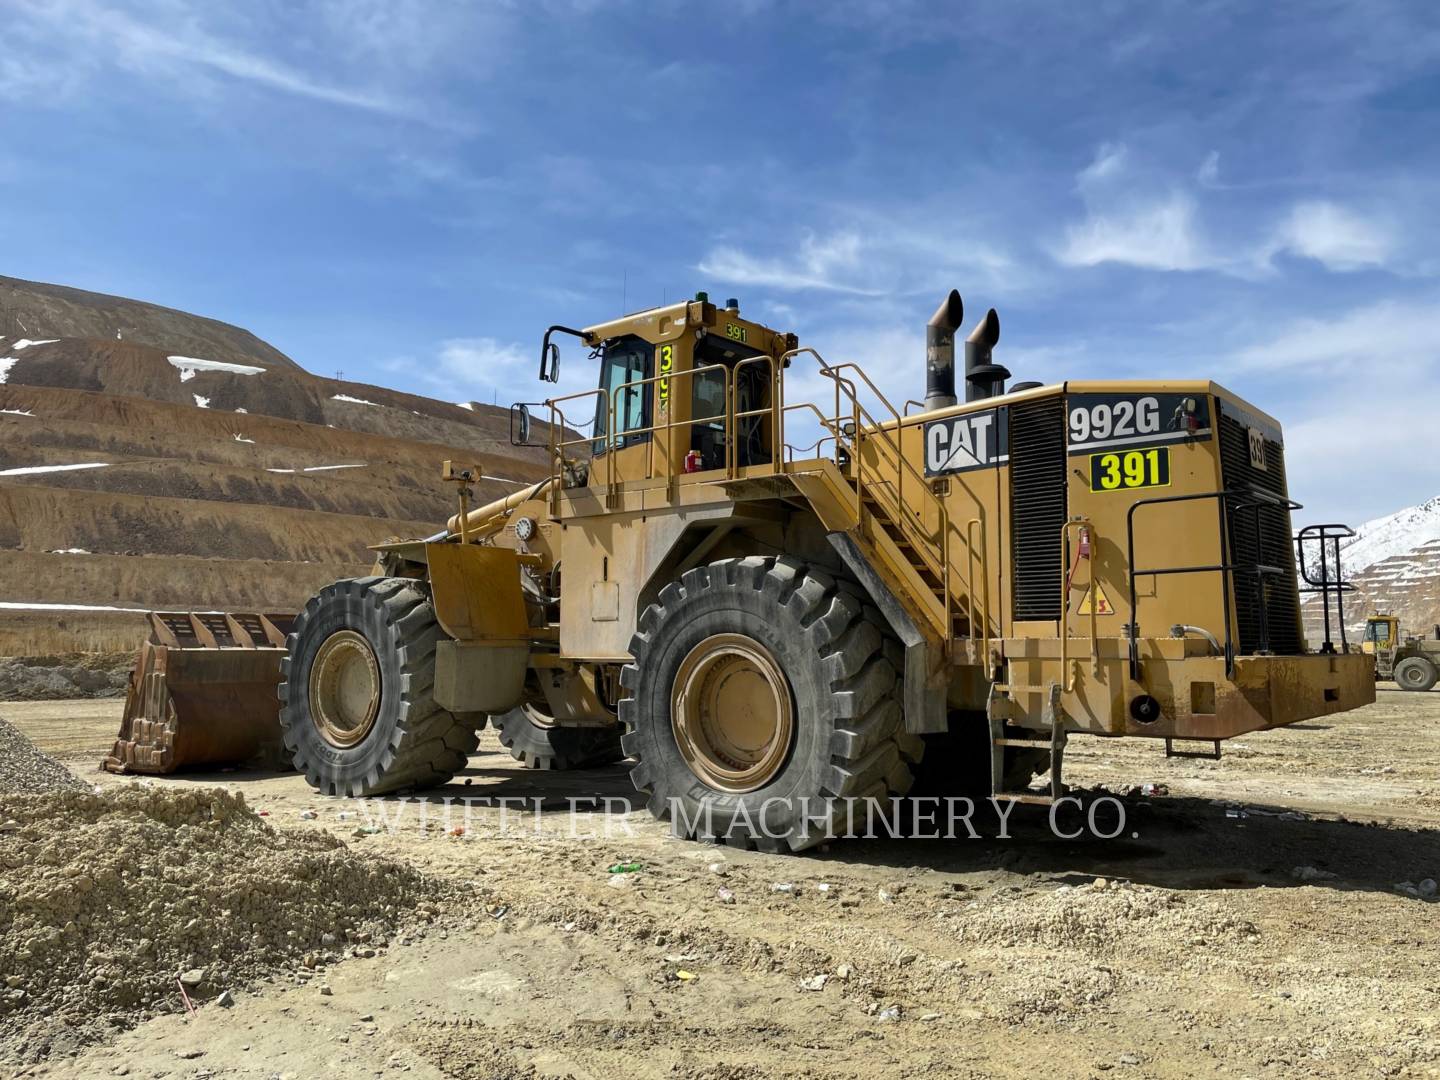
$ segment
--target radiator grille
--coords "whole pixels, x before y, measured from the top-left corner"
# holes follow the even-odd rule
[[[1231,577],[1235,597],[1237,650],[1241,654],[1254,654],[1262,645],[1261,589],[1265,589],[1265,617],[1270,652],[1294,656],[1303,652],[1290,511],[1270,505],[1229,512],[1230,561],[1239,568]],[[1283,447],[1273,440],[1265,440],[1266,470],[1255,469],[1250,462],[1248,431],[1239,421],[1221,411],[1218,420],[1222,476],[1227,490],[1261,489],[1288,498]],[[1281,567],[1285,573],[1262,581],[1242,568],[1257,564]],[[1257,539],[1256,518],[1258,513],[1260,529]]]
[[[1009,445],[1013,619],[1020,620],[1059,619],[1061,614],[1062,554],[1061,529],[1067,519],[1067,488],[1064,399],[1058,396],[1011,406],[1009,416]]]

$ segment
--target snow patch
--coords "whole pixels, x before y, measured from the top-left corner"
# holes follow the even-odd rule
[[[78,463],[74,464],[24,467],[0,470],[0,476],[30,475],[107,467],[110,463]]]
[[[16,351],[20,351],[28,347],[56,343],[59,339],[32,340],[23,338],[17,340],[10,348]]]
[[[1356,537],[1342,543],[1341,552],[1342,571],[1349,577],[1397,555],[1407,555],[1429,543],[1440,540],[1440,495],[1420,504],[1365,523],[1356,528]]]
[[[248,414],[248,410],[242,407],[238,407],[233,411],[240,414]]]
[[[289,468],[266,468],[268,472],[283,474],[292,474],[298,472],[307,473],[366,467],[366,462],[356,464],[349,464],[327,465],[308,467],[303,467],[299,469]]]
[[[243,434],[235,433],[234,437],[234,441],[246,443],[254,444],[255,440],[244,436]]]
[[[332,396],[332,400],[340,401],[378,407],[378,403],[343,394],[337,394]]]
[[[196,406],[203,409],[208,409],[211,398],[197,394],[192,394]]]
[[[32,610],[93,611],[147,612],[150,609],[113,606],[51,603],[31,603],[3,601],[0,605],[0,609],[11,610]]]
[[[15,409],[0,409],[0,414],[16,415],[23,416],[34,416],[33,412],[25,410]]]
[[[182,383],[191,380],[198,371],[220,371],[234,374],[251,375],[264,373],[266,369],[262,367],[181,356],[168,356],[166,360],[179,370]]]
[[[53,549],[47,553],[58,554],[68,554],[87,555],[92,553],[86,549],[75,547],[77,548],[59,549]]]
[[[10,371],[19,359],[15,357],[4,357],[0,359],[0,384],[7,382]]]
[[[456,402],[455,404],[459,407],[474,412],[474,402]]]

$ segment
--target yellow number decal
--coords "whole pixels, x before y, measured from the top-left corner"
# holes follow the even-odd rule
[[[668,402],[670,388],[668,376],[673,367],[673,344],[663,344],[660,348],[660,358],[659,371],[662,376],[658,381],[659,393],[659,399],[662,404]]]
[[[726,323],[726,336],[732,340],[738,341],[743,343],[747,341],[747,328],[738,324],[732,323]]]
[[[1169,449],[1163,447],[1146,450],[1133,450],[1091,455],[1090,479],[1092,491],[1098,492],[1134,489],[1169,485]]]

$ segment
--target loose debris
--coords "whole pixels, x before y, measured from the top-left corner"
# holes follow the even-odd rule
[[[353,853],[340,840],[318,831],[287,833],[273,830],[246,806],[243,796],[218,789],[172,789],[134,785],[104,796],[59,785],[49,794],[6,797],[2,814],[15,825],[0,835],[0,1056],[27,1061],[156,1013],[179,1011],[188,999],[198,1005],[277,972],[294,973],[337,960],[347,941],[359,956],[387,943],[402,919],[433,917],[446,890],[406,865]],[[13,768],[14,750],[0,753],[0,761]],[[31,788],[55,782],[53,778],[34,780],[31,762]]]

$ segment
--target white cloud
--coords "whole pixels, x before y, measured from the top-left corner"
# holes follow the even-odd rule
[[[441,127],[454,126],[435,112],[396,96],[376,85],[344,85],[313,71],[284,62],[206,31],[201,24],[215,10],[179,0],[165,6],[163,23],[135,17],[120,8],[90,0],[50,0],[34,3],[21,0],[14,16],[14,28],[32,47],[50,53],[43,69],[71,71],[71,88],[82,75],[111,64],[149,79],[170,82],[188,94],[202,77],[216,75],[283,94]],[[33,90],[44,71],[33,64],[23,68],[11,59],[0,70],[0,94]]]
[[[1196,227],[1196,208],[1194,199],[1176,190],[1157,200],[1106,211],[1092,210],[1084,221],[1067,228],[1065,241],[1054,253],[1058,261],[1067,266],[1092,266],[1112,262],[1161,271],[1194,270],[1213,268],[1220,265],[1206,249]]]
[[[711,251],[697,266],[699,271],[719,281],[789,290],[819,290],[871,296],[881,295],[880,291],[854,284],[856,273],[861,267],[862,239],[854,232],[842,232],[826,237],[818,237],[812,233],[805,235],[797,249],[777,257],[765,258],[752,255],[730,246],[721,246]]]
[[[1287,219],[1279,226],[1266,258],[1285,252],[1317,260],[1331,270],[1346,271],[1384,265],[1394,252],[1395,238],[1392,229],[1385,223],[1365,218],[1350,210],[1329,201],[1317,200],[1296,204]]]
[[[1077,173],[1076,188],[1087,210],[1084,219],[1065,228],[1064,241],[1052,247],[1052,254],[1062,265],[1088,267],[1111,263],[1158,271],[1214,271],[1244,278],[1262,277],[1275,271],[1275,256],[1286,253],[1316,260],[1333,272],[1387,265],[1396,248],[1394,230],[1385,223],[1323,199],[1296,202],[1277,226],[1250,227],[1239,242],[1214,242],[1203,227],[1200,192],[1212,201],[1223,198],[1224,186],[1219,183],[1219,152],[1213,150],[1204,158],[1190,182],[1167,179],[1134,164],[1123,144],[1102,143],[1091,163]],[[1256,233],[1269,236],[1258,243],[1248,238]]]
[[[1440,348],[1436,344],[1436,327],[1440,325],[1440,299],[1413,301],[1386,300],[1360,307],[1330,319],[1310,318],[1298,319],[1266,341],[1236,351],[1228,361],[1229,367],[1270,371],[1300,368],[1319,374],[1363,373],[1368,381],[1380,381],[1395,387],[1409,385],[1431,389],[1440,383]],[[1354,390],[1355,382],[1346,382],[1346,394]]]

